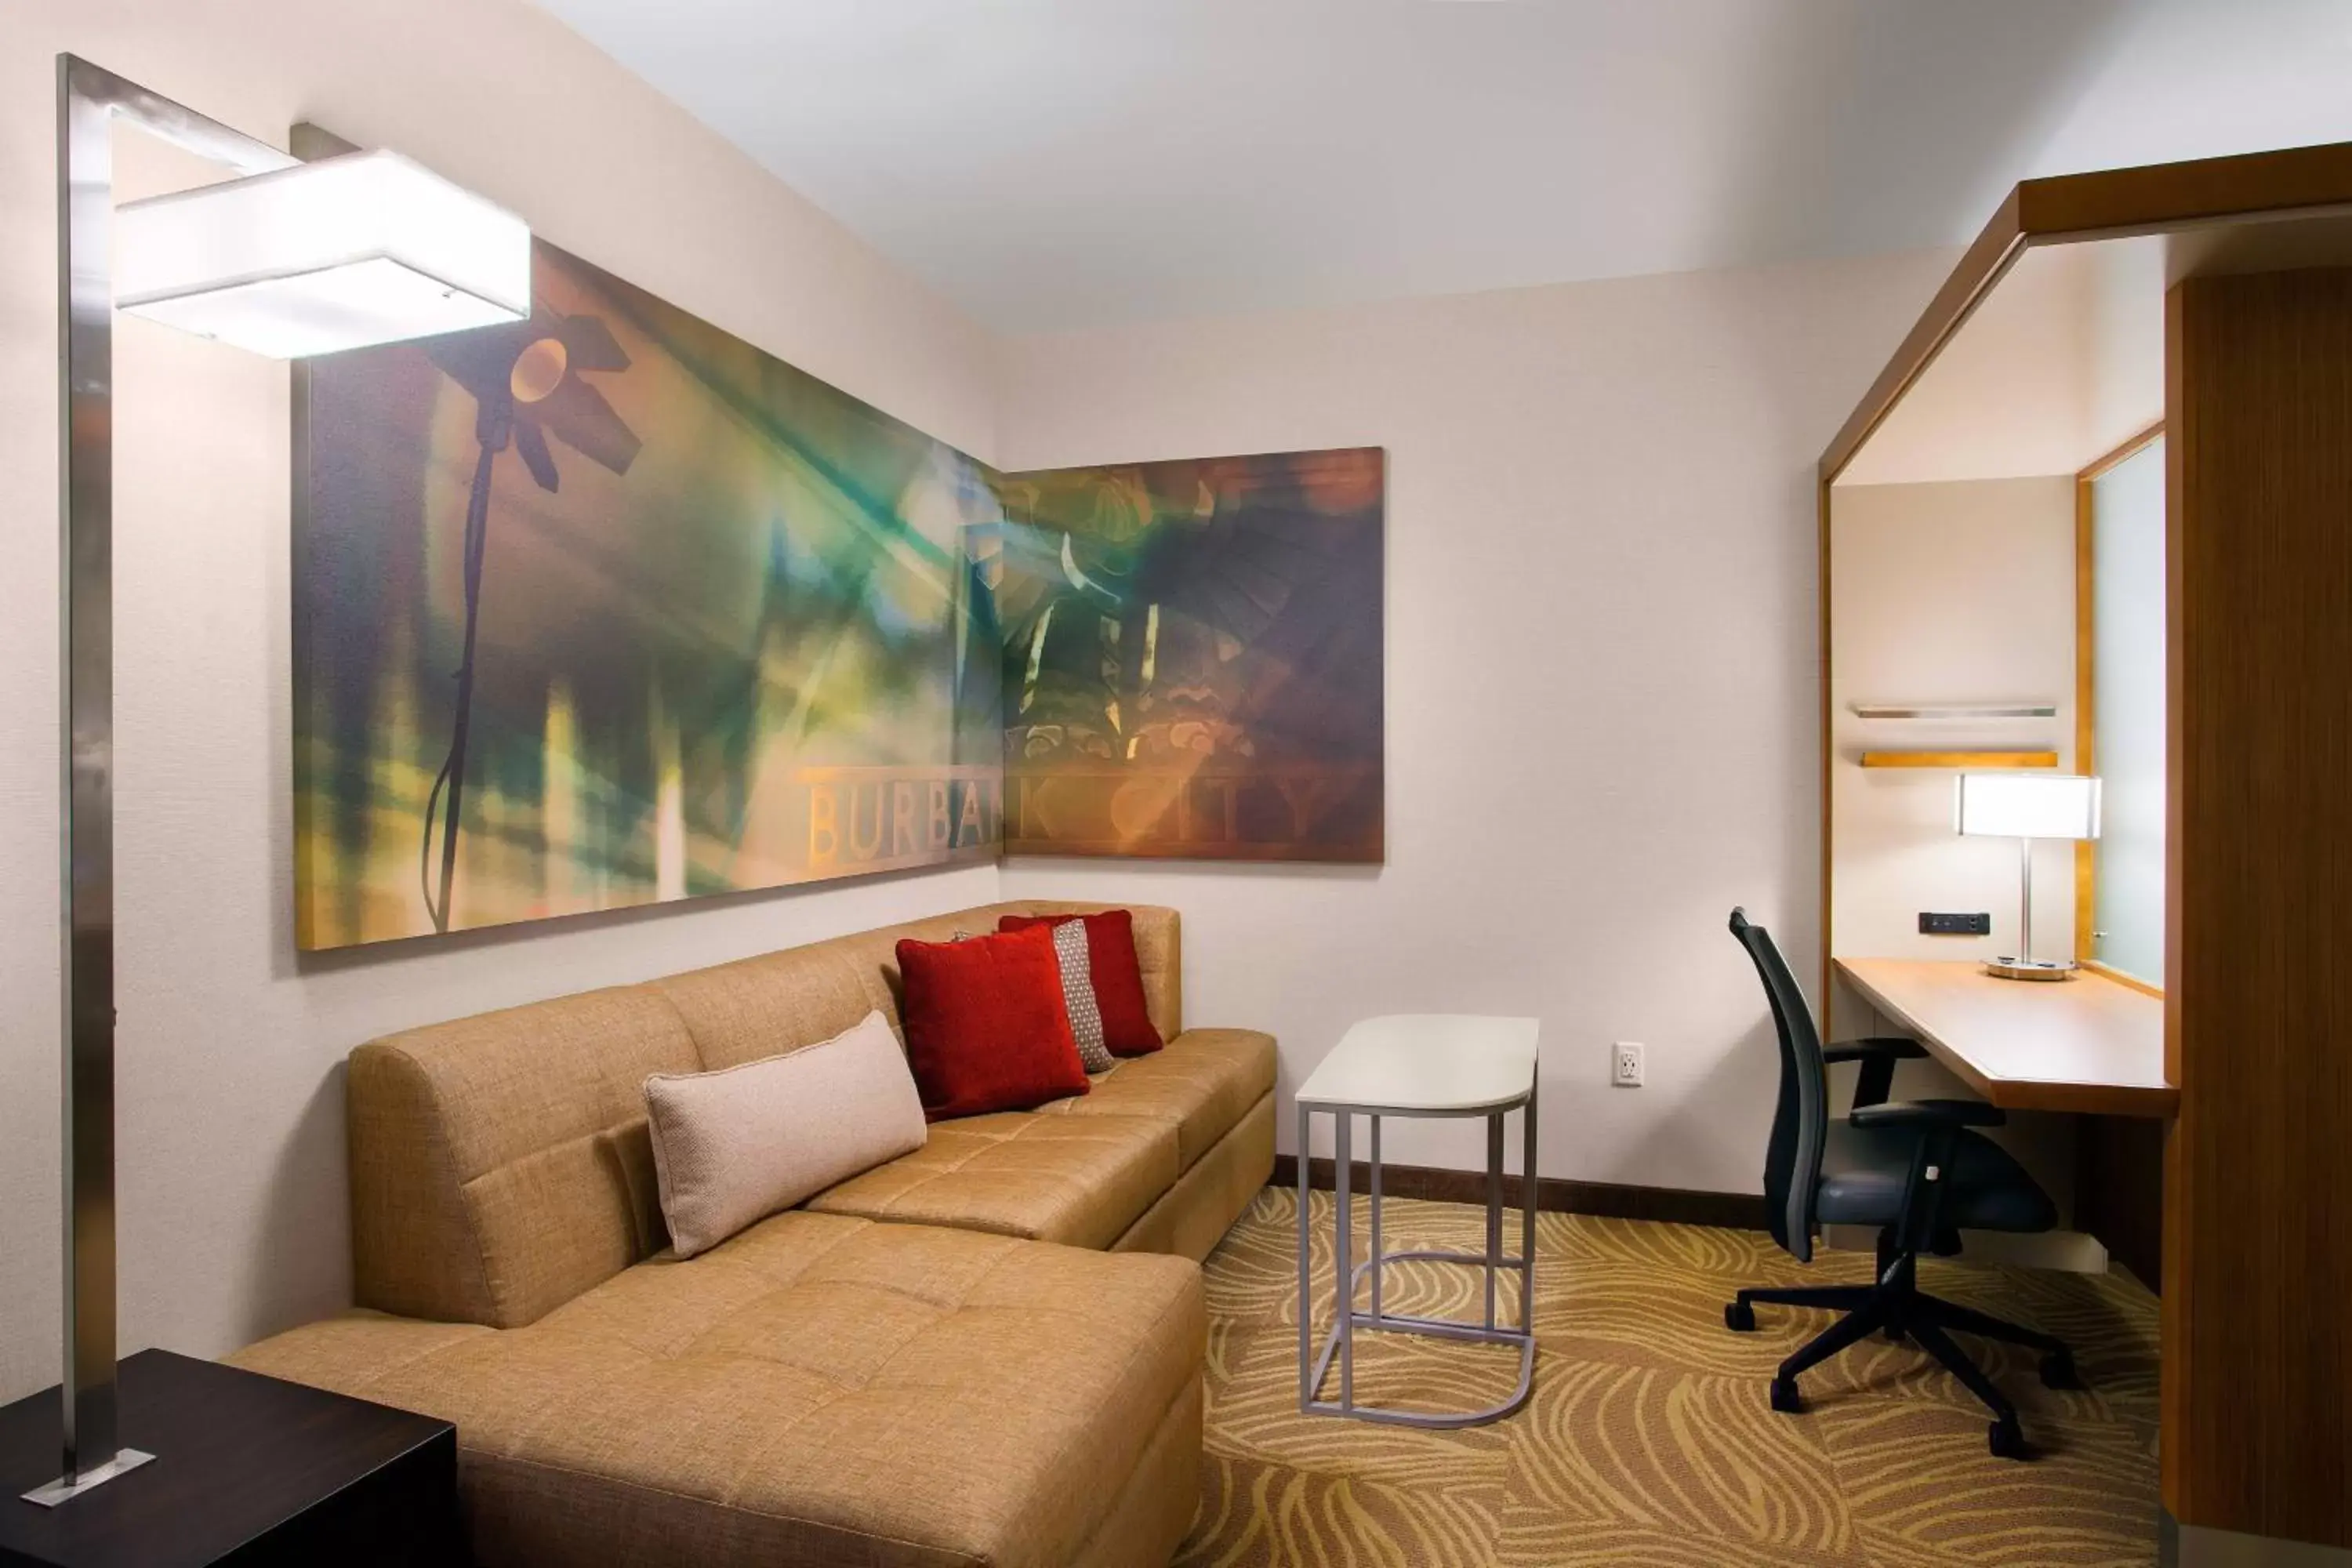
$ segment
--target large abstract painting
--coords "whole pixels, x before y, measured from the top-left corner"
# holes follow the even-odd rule
[[[1379,861],[1383,856],[1383,452],[1369,447],[1009,474],[1000,481],[1006,520],[986,555],[1004,639],[1005,844],[1010,852],[1271,860]]]
[[[972,459],[572,256],[539,246],[529,322],[314,361],[299,422],[308,478],[296,532],[293,741],[298,942],[314,950],[998,854],[1003,771],[1002,640],[966,547],[1002,517],[990,473]]]

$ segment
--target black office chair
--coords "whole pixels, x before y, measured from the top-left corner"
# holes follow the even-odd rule
[[[1992,1411],[1990,1450],[2002,1458],[2029,1458],[2014,1405],[1949,1337],[1954,1331],[2038,1350],[2042,1380],[2053,1389],[2078,1386],[2069,1349],[2055,1338],[1918,1291],[1916,1259],[1922,1250],[1948,1256],[1959,1251],[1959,1229],[2046,1232],[2057,1222],[2052,1199],[2004,1150],[1969,1129],[1999,1125],[2006,1119],[1997,1108],[1973,1100],[1888,1101],[1895,1060],[1926,1055],[1914,1040],[1873,1037],[1823,1047],[1801,993],[1768,932],[1735,908],[1728,924],[1756,966],[1768,995],[1780,1043],[1781,1073],[1764,1176],[1771,1236],[1800,1262],[1811,1262],[1815,1225],[1864,1225],[1878,1228],[1876,1279],[1867,1286],[1741,1289],[1724,1315],[1734,1331],[1755,1331],[1755,1302],[1838,1310],[1846,1314],[1782,1363],[1769,1392],[1773,1409],[1796,1414],[1804,1408],[1796,1380],[1802,1373],[1877,1331],[1916,1342]],[[1824,1065],[1848,1061],[1862,1064],[1853,1110],[1843,1121],[1831,1119]]]

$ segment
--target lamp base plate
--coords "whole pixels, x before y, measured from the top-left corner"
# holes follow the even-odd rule
[[[54,1507],[152,1460],[154,1455],[126,1447],[118,1450],[114,1458],[103,1464],[88,1468],[72,1477],[62,1477],[23,1495],[24,1500],[44,1507]]]
[[[2073,961],[2041,961],[2006,956],[1987,960],[1982,967],[1989,975],[2010,980],[2051,982],[2071,981],[2077,977],[2078,967]]]

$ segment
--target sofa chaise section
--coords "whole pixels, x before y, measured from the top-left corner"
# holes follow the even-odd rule
[[[1197,1486],[1205,1319],[1197,1268],[1180,1258],[1118,1258],[952,1228],[906,1226],[795,1211],[773,1217],[688,1262],[664,1257],[631,1268],[523,1328],[508,1331],[357,1315],[268,1340],[232,1359],[247,1368],[439,1415],[457,1425],[469,1532],[483,1565],[627,1563],[1040,1565],[1161,1560],[1189,1521]]]

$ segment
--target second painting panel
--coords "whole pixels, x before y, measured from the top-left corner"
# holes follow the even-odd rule
[[[1008,853],[1374,863],[1383,858],[1383,451],[1356,448],[1069,468],[1003,475],[1000,536],[981,545],[1004,642],[1005,847]]]

